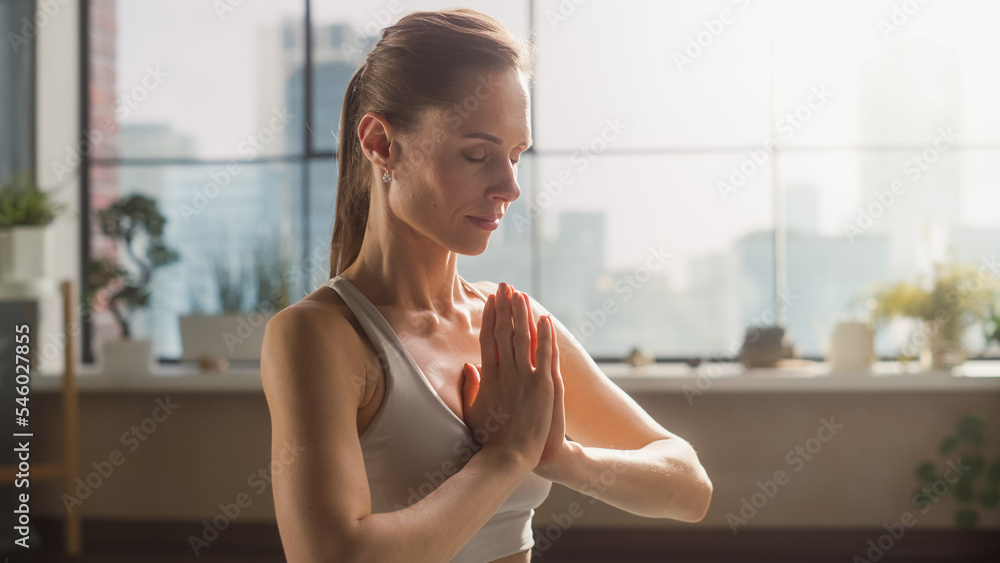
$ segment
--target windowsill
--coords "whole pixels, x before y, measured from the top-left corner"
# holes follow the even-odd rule
[[[792,367],[746,370],[736,363],[706,363],[695,369],[683,364],[655,364],[636,368],[623,363],[599,363],[599,368],[624,391],[638,393],[657,392],[697,394],[726,393],[766,393],[867,392],[1000,391],[1000,361],[977,361],[966,363],[950,371],[919,371],[917,366],[911,364],[906,372],[898,362],[877,362],[869,372],[831,372],[825,363],[806,363]],[[199,372],[196,367],[188,365],[161,365],[156,368],[153,375],[132,377],[103,375],[94,367],[79,368],[77,372],[77,387],[80,393],[154,393],[173,392],[196,393],[262,393],[259,368],[234,368],[225,373]],[[57,392],[61,389],[61,374],[36,374],[32,379],[32,392],[48,393]]]

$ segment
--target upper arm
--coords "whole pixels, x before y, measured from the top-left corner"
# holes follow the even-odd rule
[[[655,440],[678,437],[665,429],[650,416],[627,394],[604,374],[569,329],[552,314],[559,356],[559,367],[564,383],[564,399],[567,436],[584,446],[619,449],[638,449]],[[529,295],[530,306],[534,323],[542,315],[552,315],[549,311]],[[496,293],[499,285],[491,282],[482,282],[478,285],[487,295]]]
[[[345,319],[330,320],[329,310],[318,311],[309,307],[294,306],[280,311],[267,322],[261,356],[261,377],[270,414],[272,431],[272,483],[277,520],[286,556],[290,562],[321,561],[332,553],[346,551],[358,520],[371,513],[370,493],[357,431],[357,409],[364,391],[364,363],[358,347],[351,345],[358,338]]]

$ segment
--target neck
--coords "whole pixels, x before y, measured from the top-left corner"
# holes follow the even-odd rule
[[[394,233],[387,236],[378,236],[370,227],[366,232],[358,258],[340,274],[365,290],[366,295],[374,305],[399,308],[404,311],[432,312],[442,317],[449,317],[470,300],[457,273],[457,253],[449,251],[415,233],[405,236],[392,236],[400,233]]]

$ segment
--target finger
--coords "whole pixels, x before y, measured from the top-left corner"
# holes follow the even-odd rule
[[[499,360],[497,350],[497,344],[494,333],[496,314],[496,295],[490,295],[484,308],[482,324],[480,335],[480,342],[482,357],[482,362],[480,371],[488,377],[496,372]]]
[[[463,371],[462,402],[463,406],[463,419],[468,425],[468,417],[479,390],[481,379],[479,372],[473,364],[465,364]]]
[[[518,370],[522,373],[531,373],[531,341],[530,326],[532,322],[528,317],[528,313],[525,298],[521,293],[514,293],[513,312],[513,321],[514,331],[512,339],[515,360]]]
[[[554,322],[548,314],[549,324],[551,331],[551,346],[552,356],[551,360],[553,373],[558,374],[561,382],[561,375],[559,361],[558,339]]]
[[[508,284],[501,282],[500,287],[500,295],[497,299],[497,306],[494,333],[498,354],[498,373],[503,373],[516,367],[512,345],[513,331],[512,315]]]
[[[562,408],[564,386],[559,364],[559,359],[558,340],[554,324],[550,317],[551,340],[552,344],[551,349],[552,356],[551,361],[554,390],[556,397],[555,405]]]
[[[538,332],[539,344],[537,352],[537,366],[535,373],[549,377],[551,377],[552,357],[552,334],[551,330],[548,326],[549,321],[547,316],[544,315],[540,317],[538,325]]]
[[[531,301],[527,294],[521,293],[524,297],[527,307],[527,316],[531,339],[530,353],[531,367],[533,368],[537,366],[536,355],[538,341],[536,325],[534,321],[534,317],[531,308]]]

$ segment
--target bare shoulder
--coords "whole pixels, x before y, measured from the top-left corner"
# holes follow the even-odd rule
[[[286,388],[304,385],[314,388],[336,385],[337,375],[361,372],[374,356],[374,351],[362,336],[363,331],[350,309],[333,290],[321,298],[314,298],[317,293],[283,309],[271,317],[266,324],[261,357],[261,375],[266,393],[278,387]],[[353,384],[354,392],[363,393],[363,389]]]

